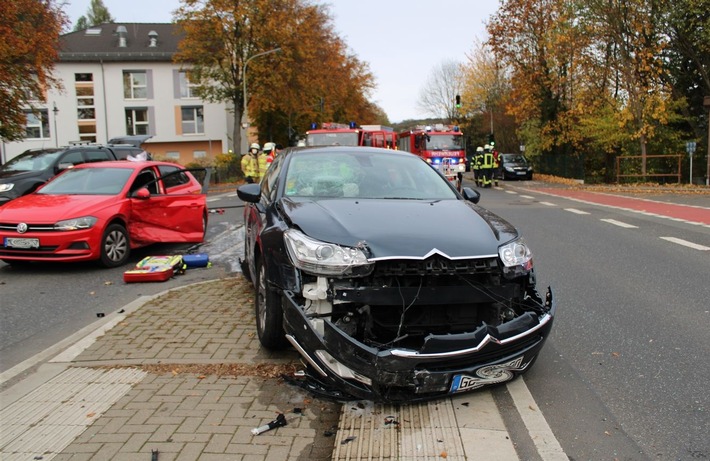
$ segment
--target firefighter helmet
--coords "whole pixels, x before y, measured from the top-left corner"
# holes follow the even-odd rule
[[[484,150],[484,148],[480,146],[475,150],[478,152],[483,152]]]

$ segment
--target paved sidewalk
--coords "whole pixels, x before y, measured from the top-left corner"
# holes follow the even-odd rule
[[[255,336],[250,286],[240,276],[184,287],[155,298],[133,311],[116,315],[116,325],[74,358],[69,351],[46,366],[62,366],[62,371],[45,371],[54,376],[24,396],[23,383],[3,395],[0,413],[0,459],[5,460],[198,460],[308,460],[331,459],[341,404],[314,399],[299,388],[283,383],[278,376],[296,369],[298,361],[295,352],[289,351],[273,356],[259,347]],[[280,412],[286,416],[288,425],[257,436],[250,431],[275,419]],[[133,376],[116,378],[106,374],[123,369]],[[112,400],[111,393],[121,395]]]

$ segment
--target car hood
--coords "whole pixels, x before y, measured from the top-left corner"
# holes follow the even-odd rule
[[[423,259],[437,252],[452,259],[497,255],[499,245],[514,239],[517,235],[515,228],[501,218],[485,209],[463,200],[388,200],[384,199],[350,200],[338,199],[317,201],[291,198],[280,201],[280,207],[292,227],[299,228],[310,237],[327,242],[350,246],[365,244],[371,253],[370,259],[391,258],[404,258]]]
[[[0,222],[20,222],[53,223],[61,220],[95,214],[99,210],[116,202],[116,196],[78,195],[52,195],[30,194],[11,201],[0,207]]]
[[[23,179],[40,175],[43,171],[10,171],[0,170],[0,183],[7,183]]]
[[[502,163],[504,164],[502,165],[509,167],[522,167],[527,168],[528,166],[528,164],[524,162],[517,162],[507,161]]]

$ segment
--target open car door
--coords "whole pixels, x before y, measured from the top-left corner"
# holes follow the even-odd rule
[[[203,242],[206,231],[207,220],[206,187],[209,182],[210,170],[205,168],[193,169],[179,168],[160,177],[154,167],[150,167],[155,177],[130,193],[129,199],[132,205],[132,214],[129,220],[129,233],[132,241],[144,244],[162,242]],[[169,179],[175,175],[185,175],[185,171],[205,171],[204,183],[201,187],[191,175],[186,177],[193,178],[185,184]],[[140,176],[148,172],[144,170],[138,176],[136,181],[141,181]]]

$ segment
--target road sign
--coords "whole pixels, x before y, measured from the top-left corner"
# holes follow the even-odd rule
[[[688,154],[692,156],[696,149],[696,142],[692,141],[688,141],[686,144],[686,150],[688,153]]]

